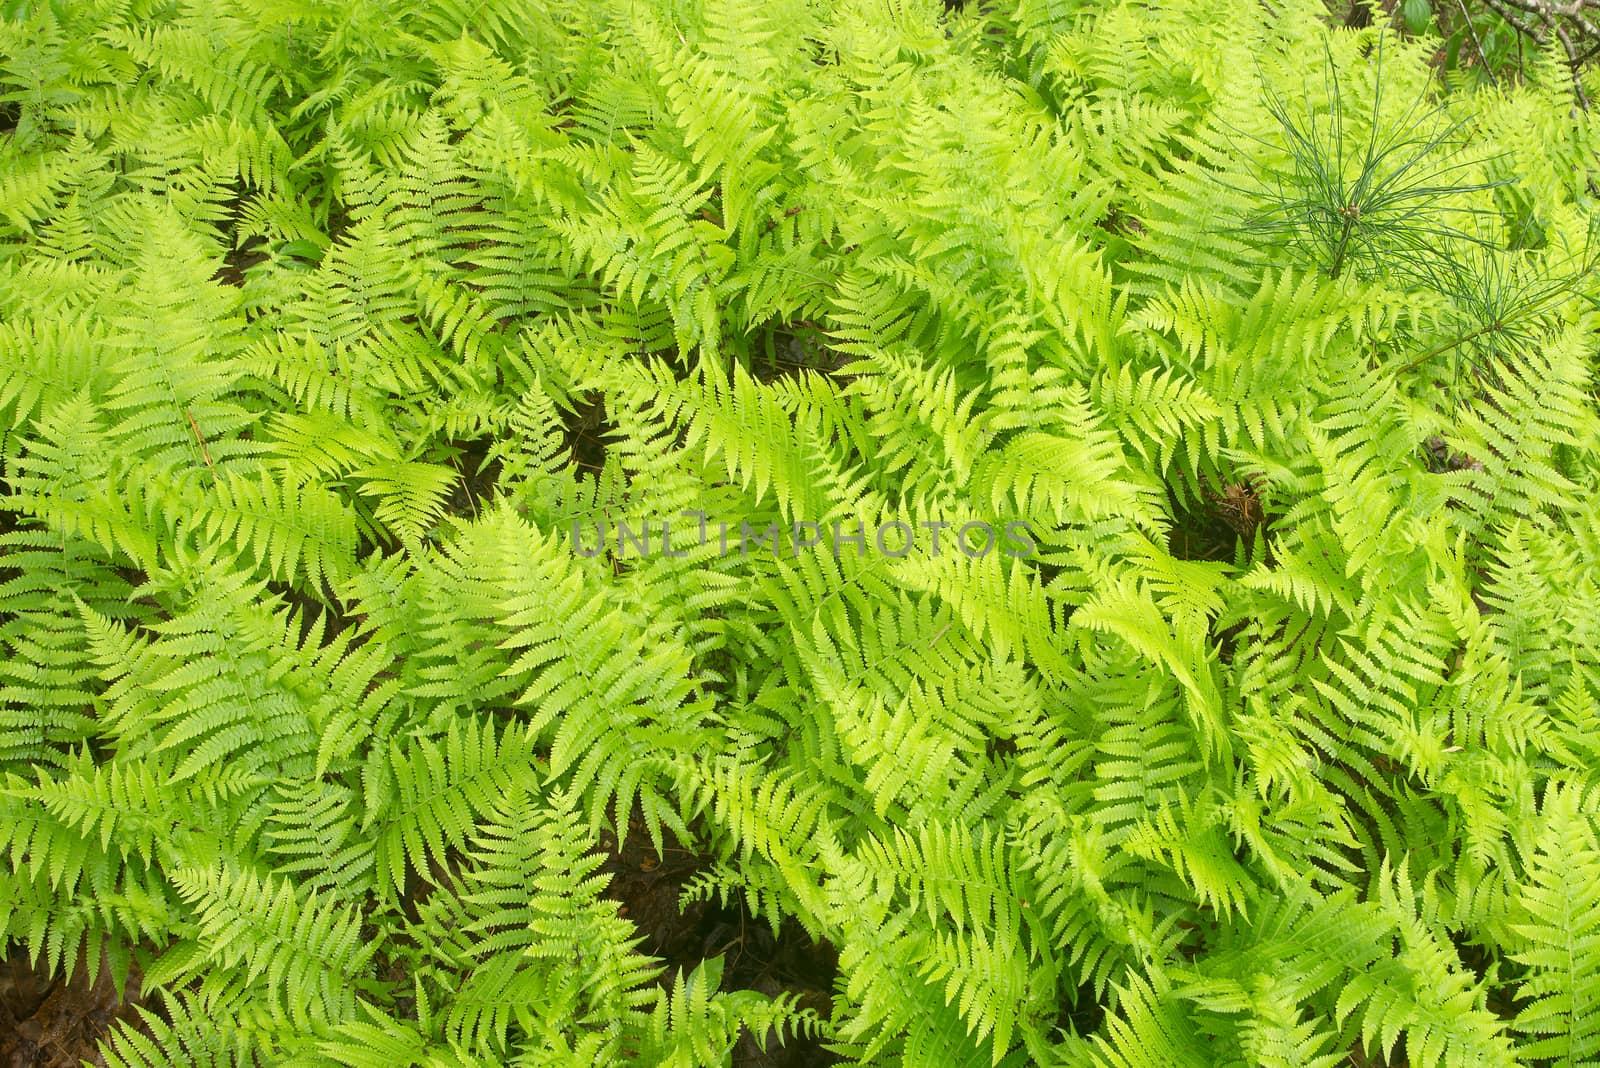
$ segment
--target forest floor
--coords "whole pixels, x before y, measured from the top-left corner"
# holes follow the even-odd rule
[[[50,978],[29,963],[25,949],[12,945],[11,956],[0,962],[0,1068],[77,1068],[83,1062],[103,1066],[95,1045],[119,1017],[137,1019],[137,978],[131,979],[128,1000],[119,999],[108,969],[103,969],[97,981],[90,983],[85,969],[78,967],[70,981]]]
[[[695,902],[680,910],[680,893],[705,862],[667,834],[662,854],[656,852],[642,823],[635,820],[620,851],[612,834],[602,835],[599,848],[606,858],[600,871],[612,877],[606,893],[637,926],[644,941],[639,951],[661,959],[666,967],[660,981],[669,985],[677,975],[718,954],[725,956],[723,989],[752,989],[767,995],[792,994],[823,1017],[829,1016],[837,954],[825,943],[813,943],[801,928],[789,923],[775,936],[766,921],[751,917],[741,902]],[[79,1064],[104,1065],[95,1045],[121,1018],[138,1019],[138,978],[131,977],[126,999],[119,999],[107,969],[92,984],[81,966],[70,981],[53,979],[30,963],[23,948],[12,944],[10,957],[0,960],[0,1068],[78,1068]],[[770,1042],[765,1052],[747,1032],[733,1051],[733,1068],[815,1068],[839,1062],[816,1042],[795,1037],[784,1047]]]
[[[752,989],[765,995],[794,994],[802,1007],[814,1009],[822,1018],[831,1015],[831,993],[837,962],[836,952],[827,943],[815,943],[793,922],[783,925],[776,938],[768,922],[749,914],[742,901],[731,899],[726,907],[717,899],[679,907],[679,893],[700,869],[704,860],[683,847],[666,831],[662,854],[658,855],[641,820],[634,820],[620,852],[612,835],[602,835],[601,847],[608,857],[601,871],[612,876],[605,895],[621,903],[622,914],[633,921],[646,941],[639,951],[661,959],[668,967],[661,980],[670,983],[678,970],[692,970],[701,960],[724,955],[723,989]],[[840,1062],[813,1041],[795,1038],[782,1047],[770,1042],[764,1054],[748,1031],[733,1051],[733,1068],[811,1068]]]

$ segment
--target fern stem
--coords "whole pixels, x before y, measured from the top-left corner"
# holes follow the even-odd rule
[[[184,406],[182,410],[188,422],[192,432],[197,442],[203,459],[206,465],[214,474],[215,470],[203,435],[188,407]]]

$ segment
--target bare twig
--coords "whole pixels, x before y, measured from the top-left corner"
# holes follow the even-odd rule
[[[1456,0],[1461,11],[1467,29],[1479,58],[1481,66],[1487,75],[1492,85],[1498,85],[1498,81],[1489,62],[1463,0]]]
[[[1524,21],[1520,16],[1506,7],[1502,0],[1485,0],[1486,4],[1504,20],[1522,35],[1529,37],[1542,47],[1546,38],[1546,31],[1544,26],[1536,26]]]
[[[1549,0],[1505,0],[1511,5],[1528,12],[1545,17],[1581,17],[1583,11],[1590,6],[1590,0],[1574,0],[1570,3],[1556,3]]]
[[[1579,107],[1585,111],[1589,110],[1589,101],[1581,79],[1581,67],[1574,46],[1565,28],[1558,23],[1553,26],[1556,35],[1568,56],[1576,96]]]
[[[1581,79],[1583,65],[1600,51],[1600,44],[1581,53],[1573,40],[1571,27],[1590,38],[1600,38],[1600,29],[1588,14],[1600,7],[1596,0],[1484,0],[1485,4],[1518,32],[1519,69],[1521,65],[1521,39],[1526,36],[1542,47],[1552,33],[1558,39],[1566,55],[1573,82],[1577,106],[1584,111],[1590,110],[1590,103]],[[1477,46],[1478,42],[1469,17],[1467,24]],[[1465,18],[1466,10],[1463,4],[1462,9]]]
[[[1554,27],[1556,18],[1570,18],[1587,34],[1600,37],[1600,30],[1584,14],[1592,5],[1590,0],[1575,0],[1568,4],[1551,3],[1546,0],[1501,0],[1501,2],[1538,16],[1548,26]]]

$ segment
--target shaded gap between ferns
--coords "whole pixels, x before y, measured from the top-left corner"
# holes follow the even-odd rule
[[[763,383],[771,383],[780,379],[798,377],[808,370],[833,378],[842,384],[850,380],[840,372],[855,358],[831,347],[826,327],[812,319],[785,320],[774,318],[762,323],[751,331],[746,349],[752,377]]]
[[[470,439],[455,439],[442,443],[435,451],[435,459],[455,469],[459,477],[453,482],[450,496],[446,503],[446,511],[457,516],[475,516],[492,500],[502,468],[500,457],[489,457],[497,440],[492,436],[485,435]]]
[[[598,852],[605,858],[600,871],[611,877],[604,895],[622,905],[621,914],[633,922],[645,940],[640,951],[663,960],[667,969],[658,981],[666,986],[707,958],[724,956],[723,990],[750,989],[770,997],[787,992],[797,996],[801,1008],[811,1008],[825,1019],[832,1013],[831,995],[837,970],[837,952],[826,942],[814,943],[799,925],[786,919],[775,936],[765,920],[750,915],[742,900],[732,896],[726,908],[717,900],[695,902],[680,910],[679,899],[684,886],[699,872],[707,859],[686,848],[664,827],[663,853],[655,852],[640,812],[633,812],[626,842],[619,849],[613,833],[602,834]],[[810,1068],[841,1063],[816,1040],[792,1035],[784,1046],[770,1040],[764,1053],[746,1031],[732,1053],[733,1068]]]
[[[1199,494],[1178,492],[1176,487],[1168,484],[1168,500],[1174,522],[1168,537],[1168,550],[1176,559],[1234,563],[1241,539],[1247,553],[1258,531],[1264,533],[1270,529],[1275,516],[1266,510],[1257,488],[1247,477],[1236,480],[1225,480],[1219,485],[1202,485]]]
[[[256,243],[244,248],[232,248],[226,253],[223,264],[214,277],[215,281],[234,287],[242,287],[246,280],[246,274],[252,268],[266,261],[270,258]]]
[[[577,399],[573,408],[560,411],[563,422],[563,447],[567,452],[574,475],[581,479],[583,475],[598,476],[604,466],[607,453],[607,441],[617,429],[606,417],[604,394],[594,392]]]

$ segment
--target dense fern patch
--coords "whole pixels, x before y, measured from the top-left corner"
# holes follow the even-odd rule
[[[1596,405],[1599,129],[1556,41],[1528,53],[1517,85],[1439,85],[1429,41],[1328,25],[1319,0],[944,4],[936,0],[487,0],[17,0],[0,23],[0,923],[10,956],[49,974],[139,979],[140,1001],[100,1044],[107,1065],[717,1065],[782,1046],[857,1065],[1483,1066],[1600,1064],[1600,412]],[[707,928],[681,947],[640,914],[615,858],[693,854],[672,885]]]

